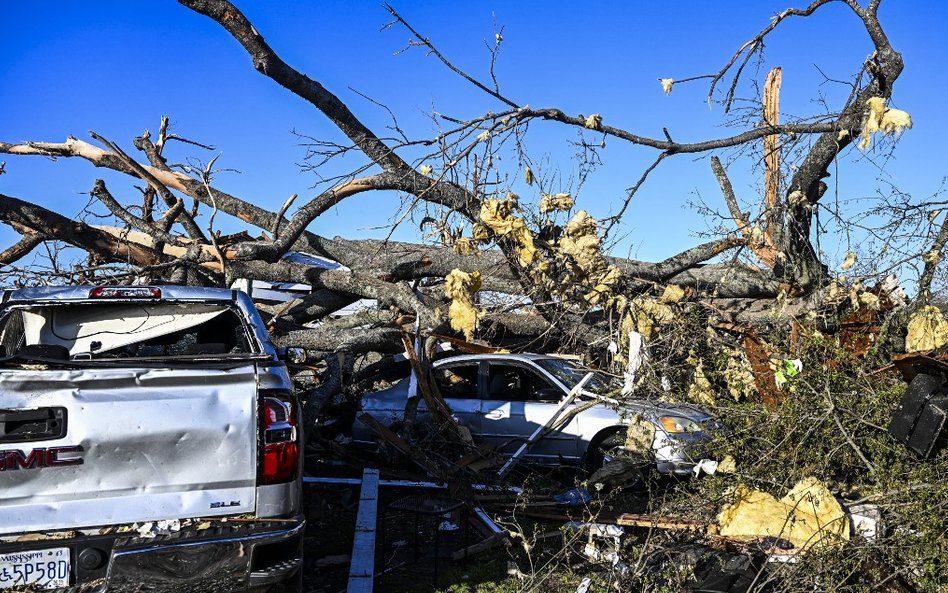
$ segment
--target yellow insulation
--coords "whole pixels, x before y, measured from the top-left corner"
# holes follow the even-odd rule
[[[574,200],[569,193],[559,193],[555,194],[542,194],[539,206],[541,213],[547,213],[555,210],[560,211],[567,211],[572,208],[574,204]]]
[[[703,362],[699,360],[695,362],[693,357],[689,357],[689,362],[695,365],[694,372],[693,379],[688,391],[687,398],[691,401],[702,404],[711,405],[714,403],[714,392],[712,386],[705,373],[703,366]]]
[[[512,196],[505,199],[490,199],[484,200],[480,212],[480,218],[483,224],[498,236],[510,238],[517,246],[519,262],[521,266],[526,267],[532,263],[537,253],[532,232],[528,229],[523,219],[515,215],[516,199]],[[475,238],[478,238],[477,229],[475,227]]]
[[[886,107],[886,99],[881,97],[873,97],[866,100],[868,112],[864,126],[859,148],[865,151],[871,144],[871,135],[876,132],[898,136],[905,130],[912,127],[912,120],[910,114],[902,110]]]
[[[476,271],[469,273],[464,272],[458,269],[454,269],[445,277],[444,294],[452,300],[449,309],[449,319],[452,329],[464,333],[465,339],[471,341],[479,320],[480,314],[475,307],[473,301],[473,296],[481,287],[481,279],[480,272]]]
[[[829,490],[817,478],[809,477],[800,481],[780,500],[765,492],[754,490],[742,485],[736,489],[737,501],[722,508],[718,518],[721,536],[747,541],[775,537],[790,541],[798,550],[805,551],[815,546],[835,547],[842,544],[850,538],[849,520],[843,509]]]
[[[657,327],[671,323],[675,318],[675,314],[669,305],[643,296],[640,296],[633,299],[630,303],[630,314],[634,318],[636,331],[640,333],[647,339],[652,338],[656,332]]]
[[[906,339],[906,352],[912,352],[926,351],[939,348],[948,343],[948,322],[937,307],[929,305],[919,309],[913,314],[908,323]]]

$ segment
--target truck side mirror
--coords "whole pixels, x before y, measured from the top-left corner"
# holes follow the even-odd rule
[[[302,364],[306,362],[307,358],[307,354],[305,348],[295,347],[285,347],[277,349],[277,354],[279,359],[292,364]]]

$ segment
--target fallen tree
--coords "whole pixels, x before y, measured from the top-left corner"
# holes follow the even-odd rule
[[[109,270],[113,280],[159,279],[198,284],[230,285],[236,278],[305,283],[314,286],[313,294],[280,315],[280,333],[300,339],[303,324],[316,322],[360,298],[375,299],[382,308],[392,307],[434,332],[454,331],[472,336],[478,328],[502,339],[508,326],[517,347],[539,348],[543,343],[569,343],[581,349],[600,339],[606,320],[636,313],[629,304],[636,295],[658,294],[671,284],[715,299],[713,307],[727,309],[742,299],[793,299],[803,309],[832,281],[813,244],[813,219],[832,163],[857,139],[867,144],[875,133],[897,133],[910,124],[903,112],[885,107],[903,67],[901,56],[892,46],[877,15],[879,4],[845,3],[876,49],[855,80],[853,94],[833,113],[779,124],[779,68],[771,73],[758,120],[746,119],[747,129],[731,136],[693,142],[647,137],[604,123],[599,115],[572,116],[556,108],[530,108],[462,71],[390,6],[395,23],[413,35],[410,45],[423,47],[503,109],[463,121],[436,138],[396,142],[383,140],[330,90],[285,62],[235,6],[225,1],[182,0],[182,4],[222,25],[249,55],[256,70],[310,104],[332,122],[349,143],[338,151],[360,150],[367,164],[295,209],[293,197],[277,210],[269,210],[214,187],[214,161],[201,171],[168,165],[166,146],[185,139],[169,132],[165,117],[154,140],[148,131],[132,140],[138,159],[98,133],[90,133],[95,144],[71,137],[64,141],[0,142],[0,154],[74,158],[124,174],[144,184],[141,205],[121,204],[98,179],[90,192],[121,226],[108,228],[69,221],[25,199],[4,196],[0,219],[22,234],[23,240],[3,253],[3,264],[10,266],[43,241],[59,241],[89,252],[91,265],[71,279],[94,279],[96,264],[108,263],[128,266],[123,276]],[[603,256],[601,244],[650,173],[665,160],[677,155],[709,153],[762,142],[766,152],[768,187],[755,220],[741,209],[720,159],[710,159],[735,229],[658,263]],[[623,208],[610,220],[598,221],[575,209],[573,197],[545,189],[528,165],[523,170],[527,183],[540,189],[539,213],[520,203],[517,196],[483,182],[497,164],[488,164],[504,140],[524,134],[532,121],[553,122],[656,151],[657,158],[629,191]],[[305,229],[341,200],[363,199],[377,191],[396,191],[441,209],[437,218],[426,218],[441,238],[439,245],[320,237]],[[523,297],[531,302],[528,319],[504,323],[513,317],[479,307],[464,320],[449,319],[439,283],[454,270],[479,273],[479,290]],[[788,9],[740,47],[721,70],[708,76],[709,96],[730,110],[746,64],[761,50],[764,40],[785,20],[808,17],[830,2],[817,0],[805,9]],[[201,216],[232,215],[255,229],[253,233],[221,238],[197,223]],[[348,271],[325,271],[279,261],[290,249],[310,253],[341,263]],[[436,147],[438,151],[411,163],[399,155],[416,143]],[[377,348],[377,336],[361,344],[358,339],[338,341],[358,353]],[[803,143],[806,148],[793,163],[780,162],[780,156]],[[309,340],[314,350],[333,350],[331,340]],[[662,79],[666,87],[693,81]],[[565,225],[557,213],[574,212]],[[715,94],[720,84],[729,86],[723,97]],[[782,171],[793,171],[784,184],[779,182]],[[483,155],[472,165],[467,157]],[[739,307],[734,320],[744,321]]]
[[[254,69],[308,104],[337,128],[339,137],[317,144],[323,163],[343,154],[361,154],[362,164],[307,201],[293,197],[277,207],[266,208],[218,187],[214,160],[202,167],[174,165],[167,152],[176,142],[193,151],[202,147],[169,131],[169,120],[131,140],[133,151],[95,132],[87,140],[0,142],[0,152],[16,158],[43,157],[78,160],[124,176],[142,189],[140,201],[120,201],[102,179],[92,181],[90,194],[109,220],[75,220],[44,207],[38,197],[0,195],[0,219],[21,236],[0,255],[7,284],[46,282],[129,283],[170,282],[224,287],[247,281],[304,284],[311,289],[288,304],[259,303],[278,344],[303,347],[324,364],[311,386],[321,402],[345,389],[357,393],[391,377],[379,356],[404,352],[406,333],[417,331],[421,343],[447,339],[468,347],[567,351],[618,374],[632,357],[630,331],[648,338],[653,362],[637,376],[636,389],[651,394],[667,392],[713,407],[739,437],[718,445],[737,459],[743,478],[763,488],[821,473],[869,501],[884,500],[907,474],[890,466],[909,463],[904,450],[889,441],[881,425],[900,395],[892,374],[886,374],[889,353],[906,349],[905,327],[917,308],[931,317],[935,337],[914,350],[944,345],[948,332],[927,306],[937,293],[937,272],[948,236],[948,219],[935,203],[892,200],[885,211],[860,213],[886,219],[869,229],[885,246],[876,255],[919,266],[917,298],[909,304],[885,265],[853,275],[856,256],[850,252],[837,275],[820,249],[820,214],[854,218],[823,203],[829,178],[845,155],[880,143],[885,151],[912,121],[907,113],[888,106],[904,65],[878,16],[880,0],[836,2],[874,48],[850,84],[852,92],[833,108],[780,122],[780,68],[771,69],[747,110],[733,109],[742,90],[756,87],[745,67],[761,57],[764,41],[788,21],[806,19],[834,2],[823,0],[779,13],[710,75],[660,81],[667,93],[678,85],[709,81],[708,95],[740,129],[731,135],[686,142],[640,135],[598,115],[571,115],[556,107],[533,107],[504,93],[495,78],[486,83],[465,72],[391,6],[391,17],[412,37],[409,46],[421,48],[481,94],[486,107],[478,116],[439,117],[440,134],[423,138],[384,138],[327,87],[288,64],[236,7],[225,0],[178,0],[183,5],[223,27],[250,58]],[[657,263],[617,257],[608,250],[609,234],[623,228],[626,209],[657,167],[681,155],[706,156],[727,214],[715,234]],[[576,198],[555,185],[519,141],[539,123],[580,134],[583,151],[601,151],[606,138],[652,152],[654,159],[634,180],[616,214],[600,221],[591,217]],[[320,236],[309,229],[343,200],[370,200],[375,192],[395,192],[407,198],[400,220],[417,212],[428,240],[416,242]],[[923,534],[927,547],[910,548],[907,534],[896,533],[882,555],[886,567],[906,563],[893,581],[939,583],[944,571],[923,565],[943,524],[915,525],[927,501],[943,515],[943,491],[922,482],[944,480],[944,458],[934,464],[910,463],[913,496],[894,517]],[[748,211],[731,184],[729,150],[755,154],[764,167],[764,190]],[[667,502],[673,512],[726,496],[727,481],[710,481]],[[42,247],[79,249],[80,258],[49,257],[49,268],[38,273],[17,263]],[[241,221],[246,230],[226,236],[213,230],[216,216]],[[327,266],[301,262],[292,251],[329,259]],[[521,200],[503,179],[515,179],[532,194]],[[852,563],[833,567],[833,576],[845,584]],[[802,374],[792,374],[786,362],[802,359]],[[880,562],[874,548],[858,562]],[[801,586],[829,581],[815,577]]]

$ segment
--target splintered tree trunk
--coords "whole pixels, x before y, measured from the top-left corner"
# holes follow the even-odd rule
[[[780,176],[780,156],[779,135],[774,134],[763,137],[765,172],[765,215],[767,237],[771,245],[781,245],[783,233],[783,226],[782,205],[779,198]],[[782,68],[776,67],[769,72],[765,84],[763,100],[763,109],[765,122],[776,127],[779,123],[779,96],[782,78]]]

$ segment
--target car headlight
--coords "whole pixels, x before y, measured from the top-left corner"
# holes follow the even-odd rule
[[[659,420],[662,427],[668,434],[688,433],[701,432],[704,428],[698,423],[685,417],[667,416],[661,416]]]

